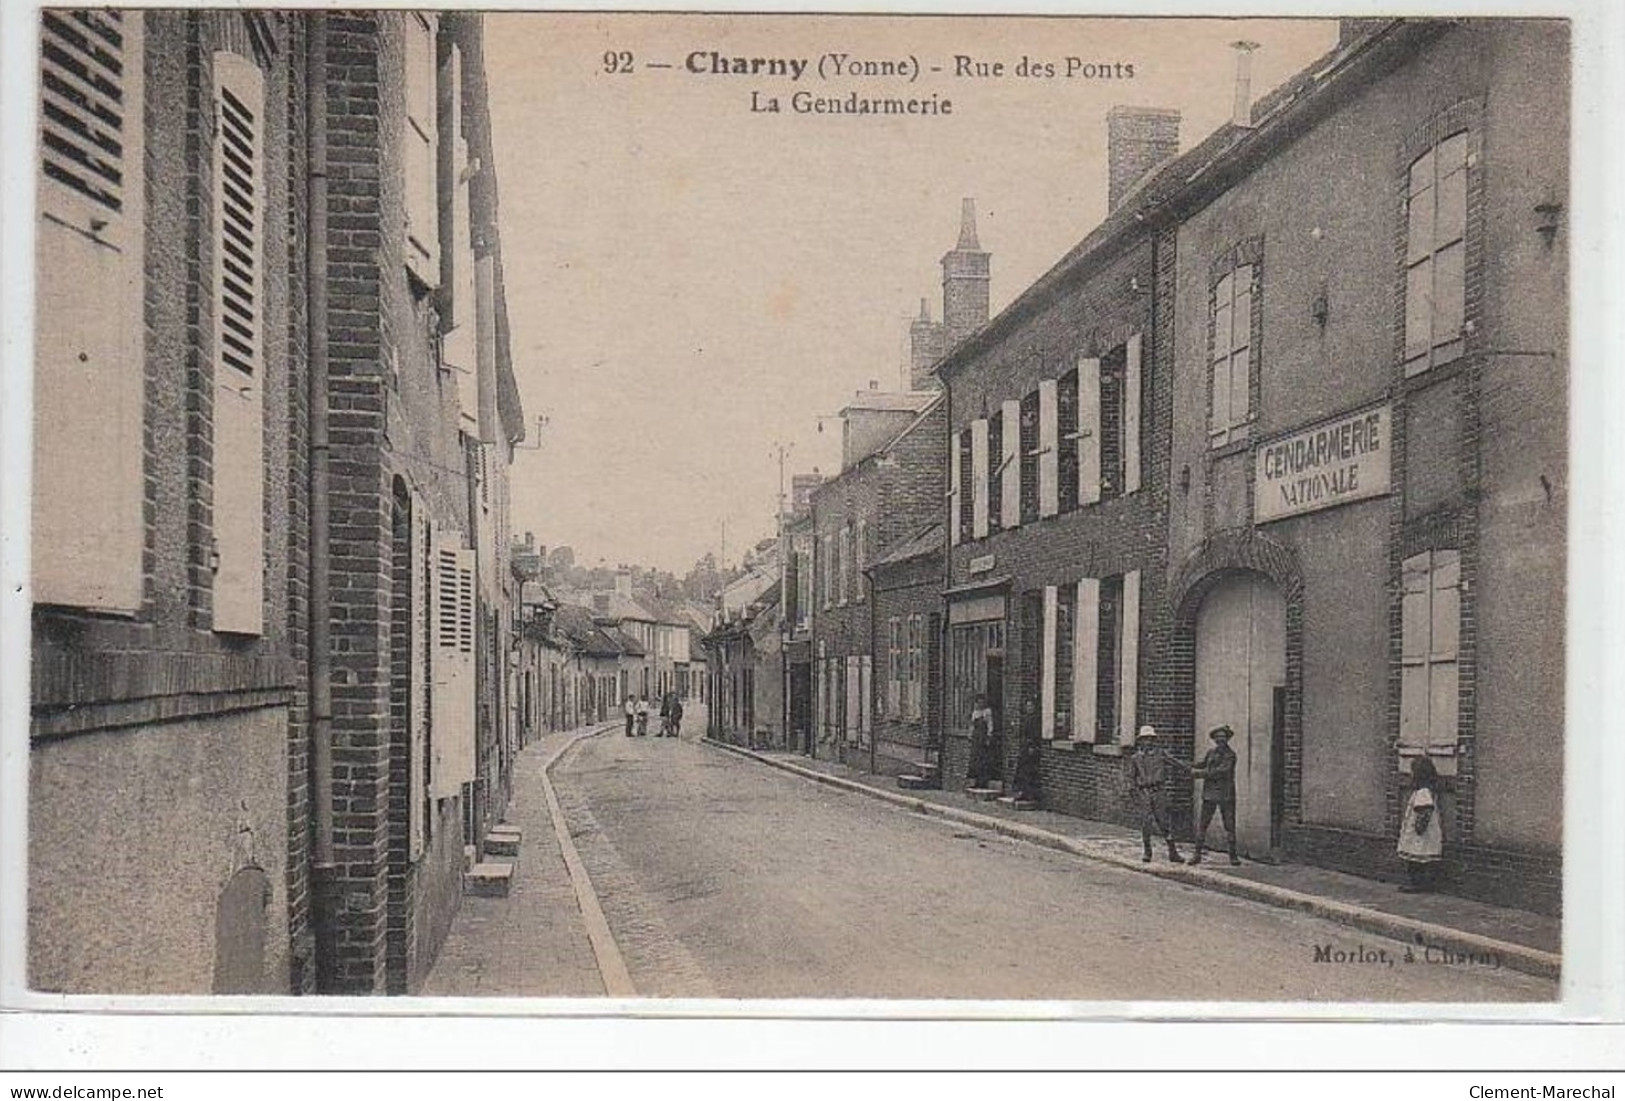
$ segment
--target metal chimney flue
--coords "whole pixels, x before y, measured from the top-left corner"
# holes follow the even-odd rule
[[[1259,48],[1259,43],[1246,40],[1239,40],[1230,44],[1236,53],[1235,82],[1233,108],[1231,123],[1237,127],[1250,128],[1252,124],[1252,99],[1251,88],[1252,66],[1252,52]]]

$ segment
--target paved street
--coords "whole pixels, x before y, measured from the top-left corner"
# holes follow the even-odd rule
[[[1556,984],[1474,963],[1405,962],[1405,945],[1314,918],[1102,865],[894,808],[863,796],[836,791],[698,743],[704,725],[695,721],[680,742],[615,734],[587,739],[563,756],[552,775],[577,847],[639,994],[659,996],[1402,1001],[1528,1001],[1555,998]],[[532,834],[532,850],[552,840]]]

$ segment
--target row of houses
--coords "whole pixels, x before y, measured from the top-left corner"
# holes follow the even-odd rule
[[[513,651],[519,591],[509,560],[508,467],[525,427],[511,356],[480,16],[467,13],[53,10],[41,13],[32,537],[32,676],[28,834],[28,976],[34,990],[76,993],[398,993],[416,990],[458,908],[469,855],[505,810],[517,737]]]
[[[1220,723],[1236,730],[1240,838],[1247,855],[1388,876],[1412,761],[1427,757],[1442,775],[1448,878],[1454,891],[1549,911],[1559,908],[1562,829],[1567,358],[1567,28],[1560,20],[1345,20],[1328,55],[1255,102],[1241,51],[1232,120],[1181,154],[1177,111],[1122,107],[1108,116],[1107,217],[1043,276],[989,318],[989,263],[968,201],[957,246],[943,257],[943,320],[914,323],[911,385],[902,393],[861,392],[844,412],[844,465],[784,518],[777,665],[753,675],[781,686],[779,709],[740,717],[755,739],[882,773],[906,771],[956,788],[966,781],[973,702],[984,695],[995,715],[1006,778],[1024,745],[1038,755],[1042,806],[1092,819],[1133,823],[1125,761],[1141,724],[1154,724],[1175,756],[1197,758]],[[1188,787],[1174,801],[1186,831],[1196,790]]]
[[[521,746],[546,732],[567,730],[621,718],[628,698],[649,700],[652,709],[669,694],[700,703],[707,697],[706,658],[697,641],[711,623],[711,613],[690,603],[653,594],[634,594],[630,570],[616,571],[613,588],[605,591],[574,592],[552,583],[538,567],[523,595],[517,654],[516,724]],[[513,548],[517,563],[540,561],[531,534]]]

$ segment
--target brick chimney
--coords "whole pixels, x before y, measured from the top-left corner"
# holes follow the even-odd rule
[[[1252,95],[1251,88],[1252,66],[1252,53],[1259,48],[1259,43],[1240,39],[1231,44],[1236,53],[1236,71],[1231,125],[1242,128],[1250,128],[1252,124]]]
[[[941,262],[943,274],[943,351],[949,350],[987,321],[989,314],[990,255],[981,250],[977,236],[974,198],[965,198],[962,203],[962,223],[959,239],[955,248],[944,255]]]
[[[1108,211],[1115,210],[1137,183],[1152,169],[1179,152],[1180,113],[1173,109],[1144,107],[1116,106],[1108,114]]]
[[[932,321],[927,300],[922,297],[920,301],[920,314],[910,325],[910,360],[908,388],[915,391],[940,388],[940,381],[929,372],[943,354],[944,329],[940,323]]]

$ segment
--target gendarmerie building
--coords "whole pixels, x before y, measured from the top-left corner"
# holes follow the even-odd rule
[[[1566,447],[1566,27],[1560,21],[1352,20],[1329,55],[1253,104],[1240,54],[1234,118],[1198,146],[1138,180],[1093,234],[936,368],[951,392],[946,780],[964,774],[959,734],[975,692],[992,689],[1010,757],[1024,704],[1042,743],[1044,805],[1126,823],[1120,758],[1137,723],[1155,723],[1177,756],[1201,755],[1207,730],[1226,722],[1236,730],[1241,845],[1252,858],[1303,860],[1379,876],[1394,873],[1393,846],[1413,759],[1428,756],[1443,776],[1448,881],[1460,892],[1554,910],[1560,894]],[[1135,174],[1127,151],[1168,141],[1172,118],[1119,110],[1112,121],[1114,176]],[[1193,785],[1174,800],[1184,818],[1198,794]]]

